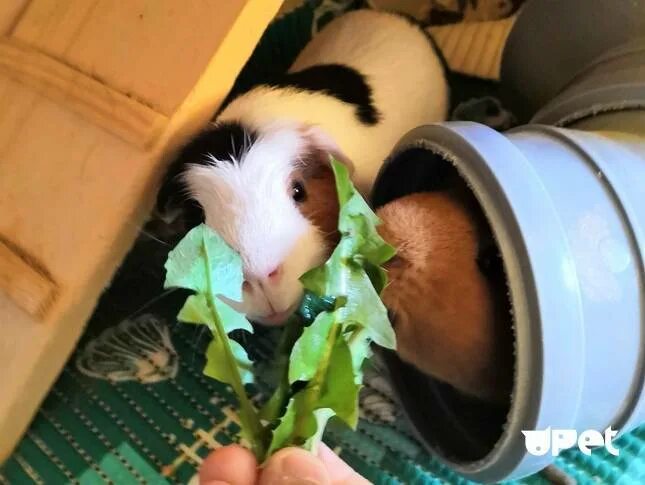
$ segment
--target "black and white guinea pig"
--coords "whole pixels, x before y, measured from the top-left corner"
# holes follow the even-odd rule
[[[299,278],[305,271],[322,263],[333,249],[338,209],[328,155],[332,154],[351,168],[354,183],[364,194],[368,193],[382,163],[399,139],[408,131],[420,125],[445,120],[448,107],[448,89],[444,67],[426,32],[401,15],[359,9],[331,22],[306,46],[285,76],[278,83],[258,86],[234,99],[207,129],[186,145],[172,165],[158,197],[157,211],[164,215],[193,204],[201,218],[241,255],[245,270],[244,299],[238,309],[257,322],[276,325],[284,322],[297,306],[303,292]]]

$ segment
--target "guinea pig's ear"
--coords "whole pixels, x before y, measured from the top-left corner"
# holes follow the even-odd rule
[[[319,127],[314,125],[305,125],[302,129],[303,136],[314,149],[328,153],[347,167],[351,175],[354,171],[354,167],[353,163],[342,151],[339,146],[333,138]]]

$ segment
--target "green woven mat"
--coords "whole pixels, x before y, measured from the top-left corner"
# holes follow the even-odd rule
[[[193,326],[165,322],[149,314],[143,314],[113,328],[98,338],[94,335],[87,339],[65,369],[38,413],[27,434],[0,472],[0,481],[12,484],[46,483],[117,484],[144,484],[187,483],[195,473],[199,462],[213,447],[236,441],[238,429],[233,412],[234,400],[230,389],[202,375],[203,353],[207,338],[201,338]],[[331,426],[324,440],[359,472],[376,484],[471,483],[460,478],[427,454],[410,435],[404,420],[399,416],[393,423],[383,424],[374,418],[361,420],[357,433],[338,425]],[[620,450],[620,457],[610,459],[605,451],[597,450],[589,457],[577,452],[567,452],[557,459],[557,465],[581,483],[645,483],[645,426],[615,442]],[[267,334],[254,341],[254,354],[260,358],[268,356],[273,345],[272,334]],[[514,483],[533,484],[548,483],[537,475]],[[141,381],[109,381],[88,374],[124,379],[139,376]],[[387,406],[387,398],[382,397],[381,406]]]
[[[231,411],[234,402],[230,389],[200,374],[204,364],[203,352],[208,338],[197,326],[179,325],[173,320],[184,297],[179,293],[161,293],[163,274],[161,270],[169,247],[143,234],[101,300],[76,353],[65,368],[15,452],[0,469],[0,483],[21,484],[105,483],[134,484],[187,483],[194,475],[199,462],[212,447],[236,441],[239,428]],[[376,484],[473,483],[462,479],[428,455],[411,436],[405,421],[376,380],[369,380],[367,397],[362,400],[363,416],[357,432],[332,424],[324,440],[358,471]],[[318,25],[358,2],[336,0],[323,2],[315,0],[271,25],[234,87],[234,93],[266,80],[285,70]],[[645,425],[617,441],[621,456],[613,457],[598,449],[589,456],[573,451],[562,453],[555,464],[582,484],[645,484]],[[457,76],[452,80],[453,118],[482,121],[501,129],[512,124],[512,115],[504,111],[495,98],[497,85]],[[251,343],[256,359],[269,356],[274,334],[262,331]],[[514,483],[535,484],[546,483],[545,479],[537,475]]]

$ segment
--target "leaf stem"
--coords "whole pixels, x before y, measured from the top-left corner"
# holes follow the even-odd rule
[[[303,326],[300,320],[297,316],[292,316],[287,323],[284,329],[275,354],[273,365],[277,366],[279,370],[280,382],[272,395],[260,412],[260,418],[272,422],[280,417],[289,400],[291,388],[288,375],[289,369],[290,354],[291,350],[303,331]]]
[[[208,308],[215,323],[216,337],[222,341],[226,355],[226,360],[233,378],[231,384],[240,404],[240,411],[239,415],[243,434],[247,435],[254,453],[259,460],[263,460],[266,451],[265,434],[265,430],[262,425],[256,410],[246,393],[236,360],[231,348],[229,338],[225,331],[222,323],[215,306],[209,257],[207,246],[203,242],[202,246],[205,254],[207,288],[206,297]]]

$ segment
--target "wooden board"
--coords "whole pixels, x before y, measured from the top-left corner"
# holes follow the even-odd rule
[[[99,296],[132,243],[150,207],[165,162],[180,143],[206,123],[225,96],[264,29],[280,7],[280,0],[175,1],[169,0],[115,2],[111,0],[9,0],[0,7],[0,223],[0,419],[0,462],[7,457],[73,348]]]
[[[230,26],[240,15],[245,5],[245,1],[197,0],[186,1],[168,0],[38,0],[30,2],[12,36],[98,79],[121,92],[133,97],[167,115],[172,114],[184,99],[226,35]],[[265,6],[269,11],[275,2],[268,1]]]

